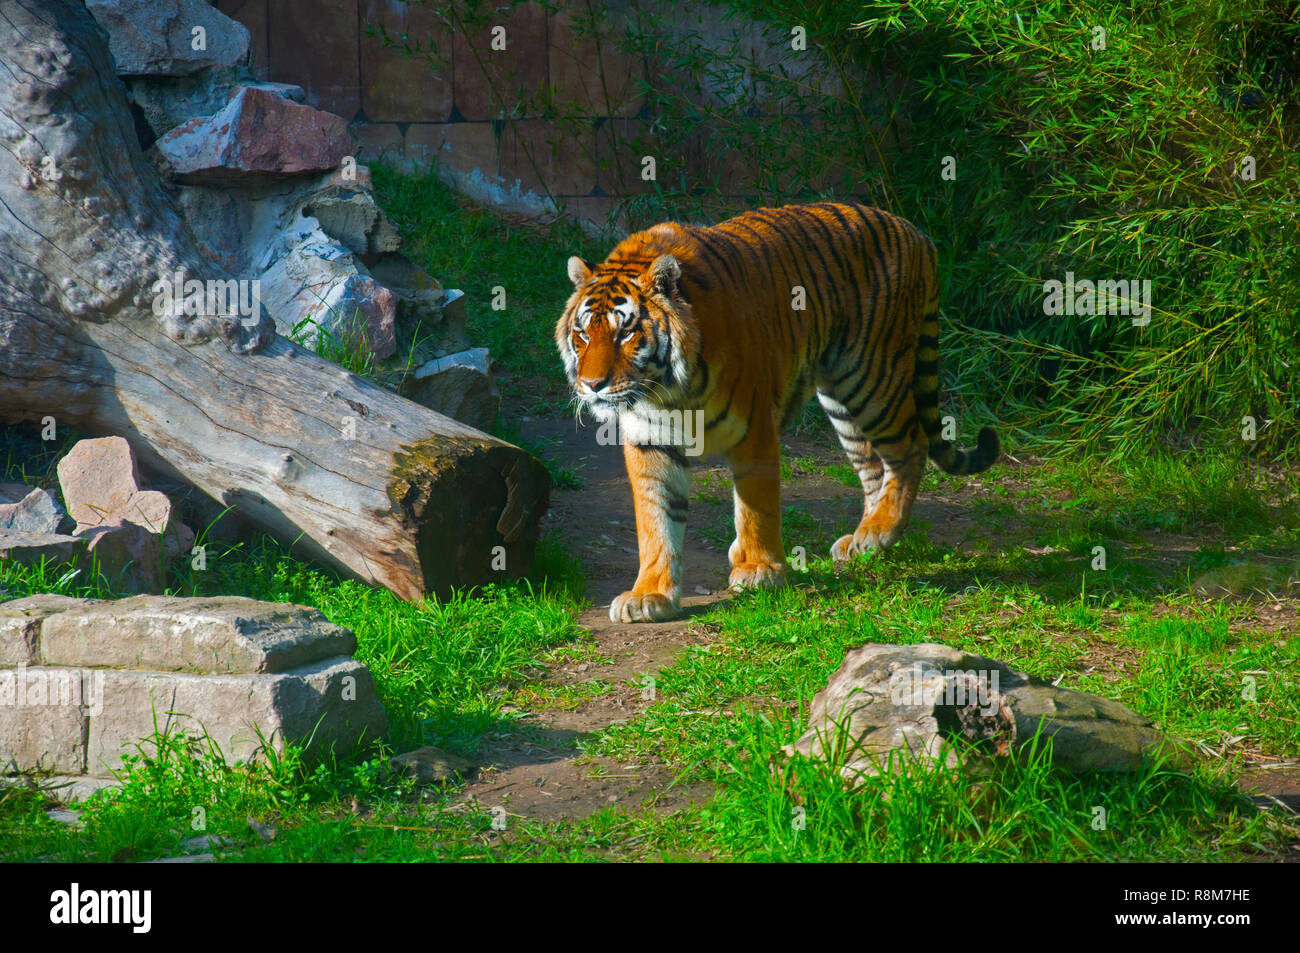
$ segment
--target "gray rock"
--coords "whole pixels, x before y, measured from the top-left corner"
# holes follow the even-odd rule
[[[64,808],[54,808],[46,811],[46,817],[57,823],[78,829],[84,827],[84,820],[82,820],[80,812]]]
[[[432,360],[417,369],[402,389],[404,397],[484,431],[491,429],[499,410],[500,395],[491,374],[489,353],[486,348],[472,348],[461,352]]]
[[[870,643],[850,652],[810,707],[808,732],[783,750],[785,755],[832,761],[849,784],[860,783],[862,778],[898,769],[902,758],[955,765],[959,762],[953,737],[963,737],[978,744],[990,757],[1011,754],[1022,756],[1038,731],[1052,740],[1054,766],[1072,772],[1137,769],[1146,757],[1161,751],[1182,756],[1148,720],[1114,701],[1048,684],[991,659],[970,655],[942,644],[893,645]]]
[[[110,48],[119,75],[180,76],[215,67],[225,67],[244,62],[247,58],[250,36],[247,28],[201,0],[86,0],[87,9],[108,34]],[[203,48],[195,50],[196,28],[202,28]]]
[[[232,847],[232,842],[227,838],[217,835],[209,835],[205,834],[183,840],[180,847],[188,853],[207,851]]]
[[[395,323],[397,308],[397,296],[362,271],[352,254],[343,246],[332,241],[311,239],[295,246],[260,277],[263,306],[274,315],[277,331],[284,336],[299,338],[304,345],[319,352],[327,349],[322,346],[322,336],[360,348],[362,337],[371,352],[378,358],[388,357],[396,351]]]
[[[151,671],[232,674],[281,672],[335,656],[351,654],[355,649],[355,636],[348,630],[329,622],[318,609],[231,596],[186,598],[140,596],[126,599],[75,606],[44,618],[40,630],[40,655],[45,664],[139,669]],[[4,632],[7,604],[0,604],[0,632]]]
[[[43,561],[48,564],[61,564],[75,561],[82,552],[84,541],[78,537],[68,535],[6,532],[0,531],[0,561],[11,560],[26,565],[38,565]]]
[[[19,500],[6,503],[0,501],[0,532],[8,531],[47,534],[56,534],[71,528],[67,513],[50,492],[39,488],[33,488]]]
[[[324,233],[342,244],[355,254],[364,256],[396,251],[401,243],[400,234],[376,202],[372,193],[363,190],[334,186],[311,195],[300,209],[301,216],[315,219]]]
[[[159,858],[144,862],[151,864],[180,864],[207,863],[215,861],[215,855],[209,852],[205,853],[191,854],[179,856]]]

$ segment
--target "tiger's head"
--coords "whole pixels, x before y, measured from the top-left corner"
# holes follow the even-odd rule
[[[669,404],[684,383],[698,347],[698,334],[681,287],[681,268],[677,257],[663,253],[641,269],[629,268],[626,263],[593,265],[576,256],[568,260],[568,275],[575,289],[556,328],[556,341],[568,378],[579,401],[604,423],[640,400]]]

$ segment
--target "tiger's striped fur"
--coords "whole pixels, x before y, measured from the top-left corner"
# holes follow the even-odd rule
[[[601,421],[617,420],[626,432],[634,435],[665,410],[703,410],[705,454],[726,454],[733,472],[736,537],[729,550],[732,587],[781,585],[788,571],[780,526],[779,435],[815,391],[864,487],[864,512],[858,528],[832,545],[837,560],[896,542],[908,521],[927,455],[948,473],[971,474],[989,467],[1000,451],[996,434],[985,427],[974,451],[960,451],[939,435],[936,253],[930,239],[907,221],[877,209],[851,204],[823,203],[752,211],[708,228],[668,222],[629,236],[598,267],[573,257],[567,267],[575,289],[556,328],[556,343],[577,396]],[[634,499],[641,569],[632,588],[615,599],[609,611],[614,622],[668,619],[680,610],[681,564],[689,482],[686,459],[680,447],[636,443],[635,437],[623,446]],[[796,310],[798,287],[805,290],[806,308]]]

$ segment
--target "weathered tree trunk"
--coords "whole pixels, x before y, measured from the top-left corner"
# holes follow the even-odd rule
[[[96,433],[117,433],[128,439],[145,465],[193,485],[279,537],[358,578],[386,586],[403,597],[520,574],[530,562],[550,486],[545,469],[520,449],[398,397],[275,335],[272,320],[259,309],[247,317],[223,307],[186,315],[155,308],[156,284],[181,272],[186,279],[230,279],[202,258],[137,143],[122,85],[114,73],[106,37],[78,0],[0,0],[0,419],[10,422],[48,418]]]

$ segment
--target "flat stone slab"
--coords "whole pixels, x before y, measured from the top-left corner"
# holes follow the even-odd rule
[[[234,66],[245,61],[250,43],[249,29],[202,0],[87,0],[87,8],[108,35],[110,48],[119,75],[184,76],[206,68]],[[205,43],[202,49],[194,50],[194,30],[202,26]]]
[[[54,614],[73,608],[96,604],[99,600],[81,599],[55,594],[43,594],[0,602],[0,669],[20,665],[34,665],[40,662],[39,638],[42,625],[45,619]]]
[[[315,608],[234,597],[189,598],[144,596],[105,602],[48,594],[0,602],[0,775],[36,771],[76,776],[110,776],[129,754],[151,750],[148,739],[158,731],[210,737],[229,762],[252,759],[268,748],[282,754],[287,743],[302,745],[309,760],[331,749],[342,756],[379,739],[387,730],[387,719],[368,668],[350,657],[356,643],[351,631],[331,623]]]
[[[76,561],[85,542],[81,538],[64,534],[0,531],[0,560],[12,560],[25,565],[37,565],[44,561],[48,563],[63,563]]]
[[[328,657],[353,654],[356,637],[348,630],[329,622],[317,609],[230,596],[204,598],[142,596],[73,607],[42,619],[39,642],[43,664],[131,669],[158,672],[182,672],[227,674],[277,673]],[[0,604],[1,615],[7,604]]]

